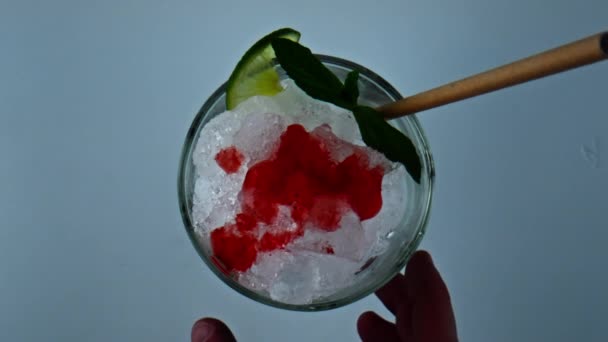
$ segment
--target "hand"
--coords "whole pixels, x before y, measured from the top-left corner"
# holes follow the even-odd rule
[[[396,323],[394,324],[385,320],[373,312],[363,313],[359,318],[357,324],[357,330],[363,342],[373,341],[400,342],[457,342],[457,334],[455,320],[447,288],[433,264],[431,257],[427,252],[419,251],[414,254],[409,261],[404,275],[399,274],[383,287],[376,292],[379,299],[396,318]]]
[[[357,324],[357,329],[363,342],[457,342],[455,321],[447,289],[435,267],[429,254],[425,252],[416,252],[409,261],[405,275],[399,274],[375,293],[382,302],[396,317],[396,324],[391,323],[372,312],[366,312],[359,317]],[[227,326],[219,320],[211,318],[205,318],[196,322],[192,329],[191,338],[192,342],[236,342],[235,338]]]

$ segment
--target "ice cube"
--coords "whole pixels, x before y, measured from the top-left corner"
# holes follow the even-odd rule
[[[303,251],[299,252],[292,252],[293,260],[288,264],[286,264],[275,280],[274,284],[269,289],[269,295],[275,300],[293,304],[306,304],[310,303],[316,299],[329,296],[335,293],[337,289],[342,289],[348,286],[352,283],[354,275],[358,268],[357,264],[351,261],[332,255],[322,254]]]
[[[349,209],[343,216],[340,222],[338,229],[330,232],[308,225],[303,236],[297,239],[287,247],[288,249],[295,252],[313,252],[323,254],[332,254],[339,257],[353,261],[361,261],[367,254],[371,246],[372,240],[368,239],[363,229],[361,222],[356,214]]]
[[[195,182],[195,187],[193,197],[193,203],[192,214],[195,226],[198,228],[202,223],[209,215],[213,209],[216,203],[204,195],[211,192],[212,183],[206,178],[197,178]]]
[[[318,138],[325,143],[325,145],[329,152],[332,159],[339,163],[355,152],[355,145],[348,143],[345,141],[340,139],[332,132],[331,128],[328,124],[324,124],[317,127],[312,131],[312,135]]]
[[[396,229],[403,220],[406,210],[406,198],[407,190],[404,180],[407,176],[405,168],[401,164],[396,164],[392,170],[384,175],[382,183],[382,194],[383,204],[379,213],[374,217],[362,222],[366,237],[369,241],[374,241],[370,256],[382,254],[388,246],[388,242],[387,237],[392,230]]]
[[[279,205],[277,215],[273,221],[269,224],[263,224],[262,222],[258,228],[258,239],[262,238],[263,235],[267,233],[271,234],[275,234],[287,232],[294,232],[298,229],[298,225],[291,216],[291,208],[283,205]]]
[[[239,205],[237,197],[247,170],[246,164],[242,166],[236,173],[226,174],[216,162],[215,157],[219,151],[232,145],[234,136],[241,126],[241,119],[233,112],[226,112],[213,118],[202,129],[193,154],[193,162],[195,166],[197,177],[195,183],[192,212],[195,225],[195,230],[202,234],[207,234],[213,229],[223,225],[234,218],[235,213]]]
[[[269,291],[270,286],[274,283],[286,264],[293,264],[293,255],[285,250],[278,250],[259,254],[257,259],[253,266],[239,277],[239,281],[253,290],[260,291]]]
[[[225,112],[213,118],[202,128],[193,153],[193,161],[198,175],[203,177],[215,174],[221,170],[214,159],[216,154],[222,149],[232,145],[233,136],[240,128],[242,118],[235,113],[231,112]]]
[[[193,198],[193,217],[196,228],[200,233],[208,233],[213,229],[221,226],[233,220],[237,211],[240,207],[238,196],[245,174],[244,167],[236,173],[227,175],[222,171],[215,175],[207,177],[200,177],[196,180]]]
[[[326,102],[314,100],[302,90],[296,86],[293,80],[288,79],[282,82],[285,90],[274,97],[274,98],[280,109],[280,113],[284,113],[294,121],[302,125],[309,131],[324,124],[328,124],[331,128],[336,136],[342,139],[359,145],[363,145],[362,139],[355,119],[352,113],[347,110]]]
[[[287,127],[287,120],[281,115],[269,113],[253,113],[244,117],[241,127],[236,133],[234,140],[234,144],[248,159],[248,167],[260,161],[268,158],[274,150],[277,144],[278,139]]]

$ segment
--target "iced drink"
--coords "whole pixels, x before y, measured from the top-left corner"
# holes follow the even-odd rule
[[[389,161],[384,155],[366,146],[351,112],[331,104],[313,99],[288,79],[282,82],[283,91],[273,96],[252,96],[232,110],[217,115],[202,128],[192,156],[196,171],[192,213],[196,234],[211,247],[214,265],[243,285],[281,303],[306,304],[331,295],[355,282],[360,270],[388,247],[387,238],[402,220],[406,206],[405,178],[407,174],[403,165]]]

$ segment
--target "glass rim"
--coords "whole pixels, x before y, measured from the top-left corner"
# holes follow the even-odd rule
[[[406,264],[419,245],[425,233],[431,210],[435,173],[434,161],[426,137],[418,120],[415,115],[411,115],[406,118],[412,122],[412,127],[419,139],[419,147],[423,161],[425,173],[428,178],[428,190],[425,192],[426,196],[425,211],[413,237],[411,241],[404,250],[399,252],[399,256],[391,272],[386,273],[386,276],[357,292],[345,297],[321,303],[301,304],[289,304],[273,300],[258,293],[240,284],[234,279],[228,276],[216,267],[198,242],[197,236],[191,218],[185,191],[186,177],[185,173],[186,167],[191,156],[201,123],[210,109],[216,104],[218,99],[225,94],[227,87],[227,80],[215,90],[208,98],[197,113],[189,128],[181,151],[178,174],[178,195],[179,207],[184,227],[194,248],[209,269],[228,286],[242,295],[257,302],[281,309],[306,312],[330,310],[353,303],[368,296],[383,286],[395,276]],[[315,54],[324,64],[329,64],[352,70],[358,70],[361,75],[371,80],[394,98],[402,98],[402,96],[391,84],[371,70],[354,62],[329,55]]]

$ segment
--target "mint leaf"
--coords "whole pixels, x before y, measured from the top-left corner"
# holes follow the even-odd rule
[[[351,71],[347,76],[344,84],[307,48],[299,44],[286,39],[276,39],[271,42],[278,61],[291,79],[304,91],[310,96],[319,100],[332,103],[340,107],[353,111],[355,118],[364,141],[367,145],[382,153],[391,161],[402,163],[413,179],[419,184],[421,179],[421,161],[413,142],[401,132],[386,122],[380,113],[370,107],[356,105],[359,94],[358,85],[359,71]]]
[[[343,90],[342,82],[313,55],[311,50],[295,42],[285,39],[276,39],[272,41],[272,46],[278,61],[283,68],[296,84],[300,88],[313,98],[332,103],[340,107],[351,110],[356,103],[344,99],[342,94]]]
[[[354,71],[349,72],[345,80],[344,86],[341,93],[341,97],[345,100],[356,105],[359,94],[358,86],[359,72],[356,70],[352,70]]]
[[[421,162],[414,145],[410,139],[406,137],[403,133],[387,123],[377,111],[370,107],[364,106],[357,106],[352,109],[364,141],[367,145],[383,153],[390,161],[402,163],[408,172],[417,183],[420,183],[421,175]]]

